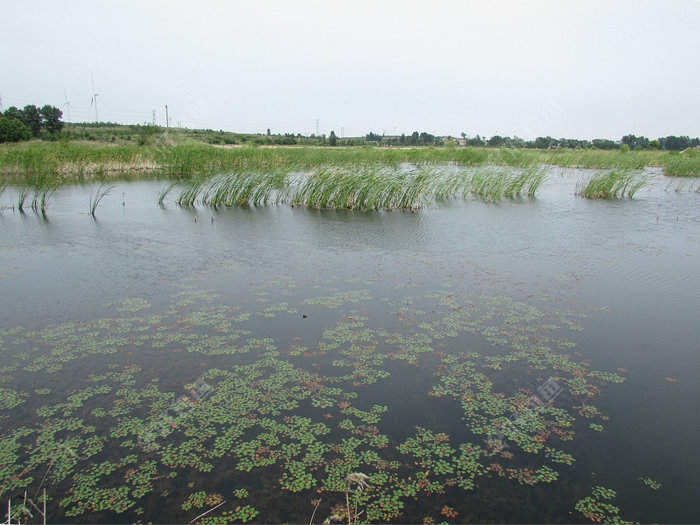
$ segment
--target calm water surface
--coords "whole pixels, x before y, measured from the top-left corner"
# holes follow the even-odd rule
[[[385,520],[400,500],[396,521],[590,522],[575,506],[599,485],[616,491],[614,498],[599,500],[619,508],[619,518],[643,522],[700,522],[698,458],[700,371],[697,325],[700,308],[700,194],[674,190],[677,183],[650,170],[651,183],[631,200],[585,200],[573,194],[585,171],[554,169],[535,198],[486,203],[474,200],[435,204],[417,213],[313,210],[280,206],[215,210],[155,204],[163,182],[122,182],[102,202],[95,221],[87,214],[92,186],[60,187],[49,204],[48,219],[11,209],[15,196],[10,188],[0,198],[0,267],[1,415],[2,498],[47,488],[49,521],[102,522],[187,522],[225,500],[207,519],[308,522],[320,497],[314,522],[345,511],[344,477],[352,471],[369,475],[369,489],[355,494],[361,519]],[[526,401],[534,396],[550,408],[525,429]],[[562,390],[553,400],[537,390],[549,380]],[[554,470],[557,480],[529,479],[527,471]],[[510,420],[519,425],[521,436],[496,434]],[[476,450],[472,464],[460,456],[460,444]],[[566,453],[571,461],[553,459]]]

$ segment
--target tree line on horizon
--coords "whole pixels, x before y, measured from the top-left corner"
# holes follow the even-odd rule
[[[388,145],[408,146],[429,145],[443,145],[449,141],[459,142],[465,146],[486,147],[505,147],[539,149],[552,149],[556,148],[579,149],[594,148],[604,150],[620,149],[627,150],[642,150],[655,149],[677,151],[700,146],[700,138],[692,138],[688,136],[666,136],[651,140],[647,137],[630,134],[624,136],[618,141],[600,138],[591,140],[545,137],[538,137],[534,140],[529,141],[518,137],[506,137],[495,135],[487,139],[479,136],[467,137],[465,133],[461,134],[461,140],[450,137],[436,137],[425,132],[419,133],[415,131],[411,135],[391,136],[387,137],[370,132],[365,137],[366,142]]]
[[[324,134],[305,136],[299,133],[272,134],[269,127],[265,135],[248,135],[230,132],[202,130],[211,134],[201,137],[207,142],[218,144],[231,144],[251,142],[260,145],[300,145],[353,146],[365,145],[392,146],[452,146],[459,145],[479,147],[542,149],[581,149],[594,148],[602,150],[657,150],[677,151],[700,146],[700,138],[671,135],[655,139],[629,134],[617,141],[601,138],[591,140],[545,137],[538,137],[533,140],[497,135],[486,138],[479,135],[470,138],[463,132],[460,138],[437,136],[424,131],[391,136],[370,132],[363,137],[339,138],[333,130],[328,137]],[[0,115],[0,142],[18,142],[36,138],[52,140],[65,135],[62,111],[54,106],[46,105],[40,108],[34,105],[28,105],[21,109],[13,106]],[[104,122],[76,124],[72,125],[93,128],[122,126],[116,123]],[[138,135],[140,128],[153,128],[160,130],[158,126],[145,125],[129,125]],[[76,133],[68,133],[65,138],[77,138]],[[87,137],[93,141],[96,137]]]

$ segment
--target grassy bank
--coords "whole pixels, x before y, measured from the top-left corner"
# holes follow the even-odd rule
[[[237,170],[268,172],[276,170],[305,170],[323,167],[374,166],[395,167],[402,163],[421,165],[452,163],[463,166],[495,165],[524,168],[539,164],[598,169],[638,169],[648,166],[661,166],[667,175],[695,177],[700,175],[700,151],[675,152],[654,151],[552,150],[468,148],[384,148],[366,147],[344,148],[316,147],[255,147],[249,146],[226,148],[197,143],[172,144],[165,140],[160,144],[145,146],[126,144],[118,145],[72,141],[62,142],[33,142],[0,146],[0,175],[4,182],[15,185],[43,183],[50,179],[56,183],[141,177],[160,178],[190,178]]]

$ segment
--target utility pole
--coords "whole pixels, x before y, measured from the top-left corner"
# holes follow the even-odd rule
[[[341,138],[344,138],[344,127],[341,127]]]
[[[319,134],[319,125],[320,119],[318,118],[315,119],[316,123],[316,135],[318,138]]]
[[[154,108],[152,111],[152,123],[155,127],[156,123],[156,113]]]
[[[165,107],[166,115],[166,128],[169,128],[169,121],[168,110],[168,106],[166,103]]]

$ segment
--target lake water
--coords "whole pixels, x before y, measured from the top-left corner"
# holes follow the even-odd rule
[[[210,521],[317,522],[335,514],[347,522],[346,490],[358,520],[410,522],[589,522],[593,518],[675,523],[700,521],[698,460],[700,359],[697,330],[700,307],[700,195],[655,171],[634,199],[587,200],[574,195],[575,185],[587,172],[553,167],[536,197],[488,203],[470,199],[432,205],[418,212],[359,212],[306,209],[284,205],[227,209],[159,207],[155,201],[165,182],[124,182],[103,199],[94,220],[87,214],[93,186],[61,186],[50,202],[47,218],[10,209],[16,199],[11,187],[0,198],[0,343],[0,435],[1,503],[26,490],[37,502],[47,488],[49,522],[187,522],[224,502],[201,519]],[[358,471],[370,477],[363,491],[345,477]]]

